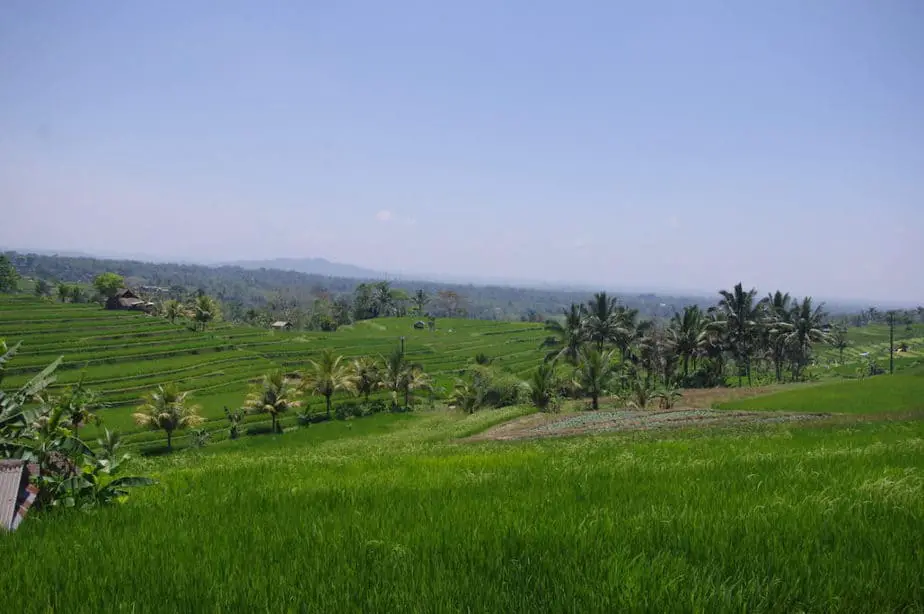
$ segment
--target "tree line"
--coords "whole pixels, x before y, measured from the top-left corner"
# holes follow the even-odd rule
[[[119,274],[135,286],[146,285],[166,289],[165,297],[185,301],[189,293],[199,291],[214,297],[222,304],[224,319],[243,322],[251,309],[251,317],[298,322],[300,328],[320,328],[328,315],[341,324],[345,321],[343,314],[349,314],[353,320],[365,318],[370,312],[362,308],[366,285],[372,293],[381,280],[332,277],[271,269],[252,270],[231,266],[214,267],[199,265],[142,262],[6,252],[5,257],[22,275],[46,281],[53,287],[60,283],[88,286],[97,275],[109,271]],[[405,304],[410,314],[415,293],[421,289],[433,299],[427,310],[437,317],[466,317],[491,320],[542,321],[545,315],[557,313],[574,301],[583,301],[589,292],[581,290],[544,289],[402,280],[390,280],[389,287],[399,292],[396,297],[400,303],[403,295],[409,299]],[[646,317],[667,317],[672,311],[697,302],[698,298],[640,293],[623,296],[623,301]],[[357,295],[361,308],[357,310]]]
[[[725,386],[729,376],[740,385],[752,385],[755,375],[781,382],[806,380],[817,344],[828,344],[842,352],[848,345],[845,325],[831,322],[822,305],[815,304],[811,296],[798,299],[780,290],[759,298],[756,289],[745,290],[741,282],[730,290],[720,291],[717,303],[705,309],[693,304],[676,313],[667,321],[640,318],[639,312],[602,291],[585,303],[574,303],[545,325],[548,335],[541,346],[548,351],[542,363],[519,385],[498,386],[498,377],[488,364],[476,364],[465,377],[459,379],[450,399],[453,405],[469,410],[525,398],[544,411],[553,408],[564,398],[589,398],[591,409],[598,409],[601,396],[615,395],[620,406],[644,408],[656,400],[663,407],[671,407],[680,395],[680,389]]]

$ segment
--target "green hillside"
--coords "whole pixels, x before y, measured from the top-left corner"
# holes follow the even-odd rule
[[[439,387],[448,388],[457,372],[478,353],[488,354],[501,367],[519,374],[535,365],[541,354],[538,347],[543,337],[542,325],[459,319],[438,319],[436,331],[413,329],[414,318],[385,318],[359,322],[333,333],[291,333],[217,323],[201,333],[142,313],[106,311],[95,305],[56,304],[28,297],[2,296],[0,300],[0,337],[11,345],[22,340],[21,350],[7,371],[6,386],[16,387],[59,356],[65,357],[56,383],[58,387],[83,379],[88,386],[102,393],[109,407],[98,413],[106,427],[128,433],[138,430],[130,416],[142,395],[160,383],[175,382],[192,393],[192,401],[201,406],[203,416],[216,427],[224,422],[223,406],[235,408],[241,404],[250,381],[275,368],[297,371],[328,346],[346,357],[386,354],[398,346],[403,335],[408,359],[421,363]],[[129,441],[160,439],[160,433],[137,433]],[[310,409],[320,410],[323,399],[308,399]],[[250,416],[250,422],[266,420],[264,416]]]

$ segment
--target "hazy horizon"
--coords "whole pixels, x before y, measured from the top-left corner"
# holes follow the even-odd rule
[[[338,3],[329,5],[223,3],[221,13],[189,3],[52,5],[12,0],[0,8],[0,246],[67,251],[139,254],[175,261],[215,262],[315,257],[405,276],[548,280],[552,284],[710,292],[742,281],[746,286],[849,301],[924,302],[924,113],[924,5],[914,0],[728,3],[709,0],[698,3],[468,3],[460,5]]]

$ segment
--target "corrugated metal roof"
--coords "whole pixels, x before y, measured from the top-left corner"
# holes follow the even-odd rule
[[[5,460],[0,462],[0,529],[11,530],[17,507],[17,501],[19,494],[25,462],[18,460],[11,461]]]

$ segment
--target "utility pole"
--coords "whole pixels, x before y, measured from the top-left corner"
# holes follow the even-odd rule
[[[894,318],[895,314],[893,310],[888,313],[889,320],[890,342],[890,375],[894,374]]]
[[[404,355],[405,353],[405,336],[401,336],[400,338],[401,354]]]

